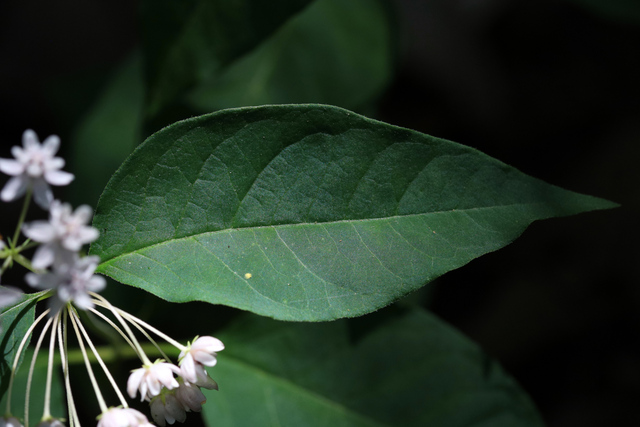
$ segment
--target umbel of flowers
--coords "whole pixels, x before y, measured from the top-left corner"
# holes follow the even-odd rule
[[[5,241],[0,239],[0,276],[16,262],[29,269],[24,279],[30,287],[42,291],[48,306],[27,331],[15,354],[8,388],[6,409],[0,421],[0,427],[21,427],[29,425],[29,396],[33,371],[38,352],[48,336],[48,363],[42,416],[38,427],[64,427],[62,420],[56,419],[50,413],[50,400],[55,351],[59,352],[68,408],[68,420],[71,427],[80,427],[76,403],[69,379],[68,335],[75,335],[80,350],[101,411],[97,418],[97,427],[120,427],[153,426],[144,414],[130,407],[79,318],[79,310],[90,312],[116,330],[133,349],[142,363],[141,367],[132,371],[126,386],[126,392],[132,398],[139,397],[150,404],[150,412],[155,423],[163,427],[176,421],[185,422],[188,412],[201,410],[206,400],[201,388],[218,389],[216,382],[210,378],[205,368],[214,366],[217,361],[216,354],[225,348],[220,340],[209,336],[197,337],[185,346],[135,316],[112,305],[98,293],[107,285],[104,278],[94,274],[100,260],[94,256],[81,256],[82,247],[98,238],[98,230],[88,225],[92,215],[92,209],[85,205],[73,210],[70,205],[54,199],[50,185],[67,185],[74,179],[74,175],[61,170],[66,162],[55,155],[61,142],[57,136],[50,136],[41,144],[32,129],[23,133],[23,144],[12,148],[13,159],[0,159],[0,171],[11,176],[0,193],[0,200],[10,202],[25,196],[23,208],[13,237]],[[36,343],[28,377],[23,422],[10,412],[14,379],[20,356],[31,333],[42,321],[44,325]],[[94,374],[88,353],[91,352],[118,397],[117,407],[107,404]],[[18,288],[0,285],[0,310],[14,305],[25,296]],[[39,206],[48,211],[49,219],[23,223],[32,197]],[[153,334],[180,350],[177,364],[173,364],[153,338]],[[144,336],[155,347],[162,358],[151,362],[133,330]],[[21,252],[36,247],[32,260],[27,259]],[[19,245],[20,231],[28,238]]]

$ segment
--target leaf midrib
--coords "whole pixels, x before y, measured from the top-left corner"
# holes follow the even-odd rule
[[[261,225],[257,226],[236,227],[204,232],[162,241],[152,244],[140,247],[136,249],[104,260],[99,264],[98,268],[102,267],[120,258],[128,256],[150,248],[176,242],[192,239],[201,236],[234,231],[239,230],[256,230],[272,228],[275,229],[281,227],[300,227],[305,226],[334,224],[358,222],[359,223],[373,221],[382,221],[400,218],[407,218],[458,212],[463,213],[493,209],[502,209],[520,206],[544,206],[545,204],[541,202],[535,202],[531,203],[516,203],[504,205],[445,210],[413,214],[399,215],[393,215],[385,217],[373,218],[351,219],[317,222],[304,222],[292,224]]]

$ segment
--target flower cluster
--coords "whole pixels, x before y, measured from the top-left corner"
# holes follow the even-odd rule
[[[141,399],[150,401],[152,417],[157,424],[163,427],[168,423],[173,424],[176,420],[182,422],[186,419],[186,412],[200,412],[206,399],[200,388],[213,389],[218,389],[217,383],[208,376],[204,366],[214,366],[217,360],[216,356],[218,352],[224,349],[222,342],[214,337],[196,337],[193,344],[182,348],[179,358],[181,367],[159,360],[150,365],[146,364],[141,368],[133,371],[128,381],[127,392],[133,399],[139,391]],[[177,375],[177,379],[173,377],[173,373]]]
[[[5,241],[0,237],[0,259],[5,259],[0,270],[0,275],[15,262],[29,269],[24,279],[30,287],[43,291],[41,296],[48,299],[48,307],[36,320],[23,337],[15,355],[8,386],[5,416],[0,418],[0,427],[23,427],[22,422],[10,413],[13,383],[21,354],[30,335],[39,323],[45,322],[36,344],[31,365],[32,371],[43,340],[50,333],[49,356],[43,414],[38,427],[64,427],[62,421],[51,416],[49,409],[53,360],[57,341],[65,385],[71,427],[80,427],[79,420],[69,380],[68,331],[74,332],[101,411],[98,417],[98,427],[144,427],[153,426],[144,414],[129,407],[127,403],[81,321],[78,310],[88,311],[115,329],[134,350],[142,363],[142,367],[131,372],[126,389],[132,399],[139,394],[141,401],[148,401],[153,419],[160,426],[186,420],[187,412],[199,412],[206,399],[200,388],[217,390],[218,386],[204,368],[216,365],[218,352],[224,349],[222,342],[214,337],[196,337],[193,343],[184,346],[133,315],[113,306],[103,297],[98,294],[107,284],[102,276],[94,274],[100,261],[97,256],[81,256],[83,246],[99,238],[99,231],[89,225],[93,210],[85,204],[74,210],[69,204],[54,200],[50,185],[67,185],[75,178],[72,174],[60,170],[64,165],[64,160],[55,156],[61,142],[57,136],[49,136],[41,145],[34,131],[28,130],[23,133],[23,146],[11,149],[15,159],[0,159],[0,171],[12,176],[0,193],[2,201],[12,201],[26,194],[21,216],[12,239]],[[104,372],[120,401],[117,407],[107,405],[93,373],[87,347]],[[2,286],[0,290],[0,310],[9,309],[23,298],[24,294],[17,288]],[[48,211],[49,219],[23,224],[31,196],[38,205]],[[163,358],[152,363],[130,326],[141,332],[158,351]],[[148,332],[153,333],[175,347],[179,363],[174,365]],[[29,402],[28,396],[33,372],[29,372],[23,424],[28,426]],[[20,252],[36,247],[31,261],[24,257]],[[28,238],[18,246],[20,231]]]

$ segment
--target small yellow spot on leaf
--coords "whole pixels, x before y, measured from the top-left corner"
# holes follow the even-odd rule
[[[249,279],[253,276],[252,275],[251,273],[247,273],[244,275],[245,279]]]

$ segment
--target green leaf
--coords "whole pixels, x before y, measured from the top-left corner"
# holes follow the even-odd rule
[[[205,392],[209,402],[202,408],[207,425],[220,427],[239,426],[346,426],[361,427],[406,426],[455,427],[490,426],[494,427],[539,426],[543,424],[532,403],[515,381],[481,351],[479,347],[455,330],[427,312],[415,310],[385,323],[356,342],[351,342],[347,321],[314,324],[304,323],[284,323],[248,315],[218,337],[225,343],[226,349],[218,355],[218,365],[208,370],[219,385],[220,391]]]
[[[317,0],[314,4],[282,26],[271,38],[249,53],[229,66],[219,75],[214,75],[209,80],[193,89],[189,97],[190,104],[199,111],[208,112],[226,108],[252,105],[313,102],[331,104],[353,109],[361,107],[380,94],[391,74],[392,54],[390,23],[384,6],[380,0]]]
[[[197,300],[232,306],[279,319],[315,321],[357,316],[374,311],[483,254],[499,249],[514,240],[534,220],[614,207],[611,202],[566,191],[530,177],[471,148],[372,120],[335,107],[312,105],[290,105],[227,110],[179,122],[151,136],[131,155],[110,181],[98,204],[94,224],[102,233],[89,251],[104,260],[97,270],[121,282],[141,288],[170,301],[181,302]]]
[[[182,0],[178,2],[171,0],[144,0],[142,4],[142,34],[144,47],[147,79],[149,83],[149,110],[151,115],[155,115],[185,89],[216,72],[223,66],[253,48],[266,38],[289,18],[304,8],[312,0],[280,0],[276,2],[269,2],[250,0]]]
[[[28,294],[24,295],[20,301],[14,305],[3,309],[0,317],[2,324],[0,334],[0,350],[3,356],[3,360],[0,364],[0,399],[4,396],[8,386],[12,366],[20,343],[28,330],[34,322],[35,310],[35,306],[40,297],[41,297],[49,291],[43,291],[41,292]],[[24,356],[23,352],[18,363],[20,364]],[[29,338],[24,346],[28,345]]]
[[[82,199],[75,202],[88,203],[94,206],[110,177],[126,157],[131,153],[142,137],[142,128],[144,97],[141,57],[139,52],[135,52],[117,69],[94,104],[87,112],[83,120],[74,131],[72,136],[73,156],[73,170],[76,176],[75,184],[78,188],[77,194],[82,195]]]
[[[34,365],[33,377],[31,388],[29,412],[29,424],[34,427],[39,423],[43,414],[46,378],[48,362],[48,353],[44,343]],[[18,370],[14,382],[13,394],[11,402],[11,413],[16,416],[22,419],[24,415],[26,386],[29,368],[33,354],[33,349],[28,349],[24,358],[26,362],[24,366]],[[52,416],[59,419],[66,417],[65,394],[61,376],[61,368],[59,364],[54,367],[51,386],[51,396],[50,407]],[[6,407],[6,402],[7,396],[5,395],[0,401],[0,410],[4,411]],[[49,342],[47,337],[45,342]]]

